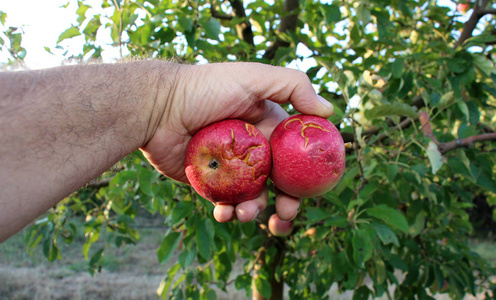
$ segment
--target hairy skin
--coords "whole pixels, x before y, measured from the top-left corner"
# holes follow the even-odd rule
[[[252,63],[236,63],[193,66],[154,61],[137,61],[117,64],[83,65],[54,68],[40,71],[0,72],[0,241],[5,240],[61,200],[99,175],[134,150],[141,148],[148,160],[163,174],[176,180],[187,183],[183,164],[186,146],[192,135],[202,127],[225,118],[238,118],[252,123],[268,137],[276,125],[288,115],[276,103],[291,102],[296,109],[303,113],[327,117],[333,113],[332,104],[320,101],[305,74],[298,71]],[[218,205],[214,211],[214,217],[220,222],[226,222],[237,218],[243,222],[251,221],[266,205],[267,193],[266,189],[259,197],[236,206]],[[300,200],[280,193],[275,203],[281,219],[289,219],[295,216]]]

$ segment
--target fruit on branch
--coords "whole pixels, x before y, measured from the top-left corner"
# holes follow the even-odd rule
[[[272,157],[273,163],[270,178],[279,189],[288,194],[297,197],[316,197],[324,194],[338,184],[342,177],[345,166],[345,146],[338,130],[329,120],[317,116],[305,115],[293,115],[280,123],[273,132],[269,140],[272,151]]]
[[[290,235],[292,231],[293,227],[293,222],[291,221],[285,221],[280,219],[277,215],[278,214],[273,214],[269,219],[268,223],[268,227],[271,234],[278,237],[285,237]]]
[[[312,227],[305,231],[304,236],[307,237],[311,237],[315,236],[316,232],[316,228],[314,227]]]
[[[466,14],[470,8],[470,7],[469,3],[458,3],[457,6],[457,10],[463,14]]]
[[[236,204],[253,199],[259,196],[265,184],[271,168],[271,156],[269,143],[262,133],[254,126],[241,120],[227,119],[207,126],[198,131],[192,138],[187,147],[185,161],[185,172],[189,181],[194,189],[204,198],[214,203],[229,204]]]

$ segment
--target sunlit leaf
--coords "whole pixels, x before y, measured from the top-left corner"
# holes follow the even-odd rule
[[[428,146],[426,150],[429,161],[431,165],[432,174],[436,174],[437,172],[442,166],[444,162],[444,159],[439,151],[438,146],[432,141],[430,141]]]
[[[81,34],[78,28],[73,26],[67,29],[62,33],[59,36],[58,41],[57,39],[57,44],[60,44],[63,40],[68,39],[81,35]]]
[[[385,117],[388,116],[405,116],[415,118],[417,115],[415,107],[402,103],[393,103],[391,104],[386,104],[379,106],[377,106],[365,112],[365,116],[370,120],[372,119]]]

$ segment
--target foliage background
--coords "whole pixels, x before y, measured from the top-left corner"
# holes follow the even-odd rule
[[[39,245],[50,262],[61,257],[60,244],[74,241],[77,231],[74,218],[84,216],[84,243],[82,250],[88,261],[90,272],[97,272],[109,245],[138,244],[141,235],[133,220],[140,214],[161,215],[167,228],[157,253],[158,262],[165,263],[179,250],[178,260],[166,274],[157,292],[163,298],[216,299],[213,284],[222,290],[230,284],[254,297],[280,298],[280,282],[286,283],[290,299],[326,299],[330,284],[337,282],[340,290],[354,290],[354,299],[384,296],[397,299],[429,299],[435,293],[448,293],[455,299],[470,294],[494,295],[495,287],[489,278],[496,273],[491,265],[469,248],[468,237],[494,228],[496,198],[495,163],[495,140],[496,70],[494,66],[494,5],[488,0],[472,1],[467,16],[431,1],[394,0],[334,1],[296,0],[274,1],[231,1],[103,0],[98,14],[88,14],[89,4],[80,0],[74,25],[61,33],[59,42],[82,35],[86,42],[77,60],[99,59],[104,50],[98,35],[109,29],[113,46],[132,57],[164,59],[188,63],[208,63],[230,61],[252,61],[284,66],[304,62],[310,66],[306,71],[319,93],[335,105],[336,113],[329,119],[337,125],[345,141],[352,142],[354,147],[348,151],[346,172],[341,182],[334,190],[319,198],[304,199],[291,236],[284,239],[271,236],[264,224],[273,211],[272,205],[256,222],[220,224],[212,219],[212,206],[190,188],[162,176],[149,165],[138,151],[56,206],[30,228],[26,241],[31,249]],[[3,32],[0,46],[11,53],[12,62],[21,62],[26,54],[21,45],[22,37],[13,27]],[[236,261],[244,262],[244,274],[233,277],[232,268]],[[0,22],[5,22],[6,13],[0,13]],[[295,113],[292,107],[285,105],[288,112]],[[95,243],[105,236],[105,244]]]

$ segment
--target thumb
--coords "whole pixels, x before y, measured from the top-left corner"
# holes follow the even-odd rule
[[[332,104],[322,97],[317,95],[308,76],[304,72],[297,70],[274,66],[258,64],[243,65],[250,70],[250,74],[257,74],[257,76],[244,76],[243,81],[246,85],[257,97],[259,101],[266,99],[280,104],[290,102],[295,109],[303,114],[315,115],[326,118],[330,117],[334,113],[334,108]]]

